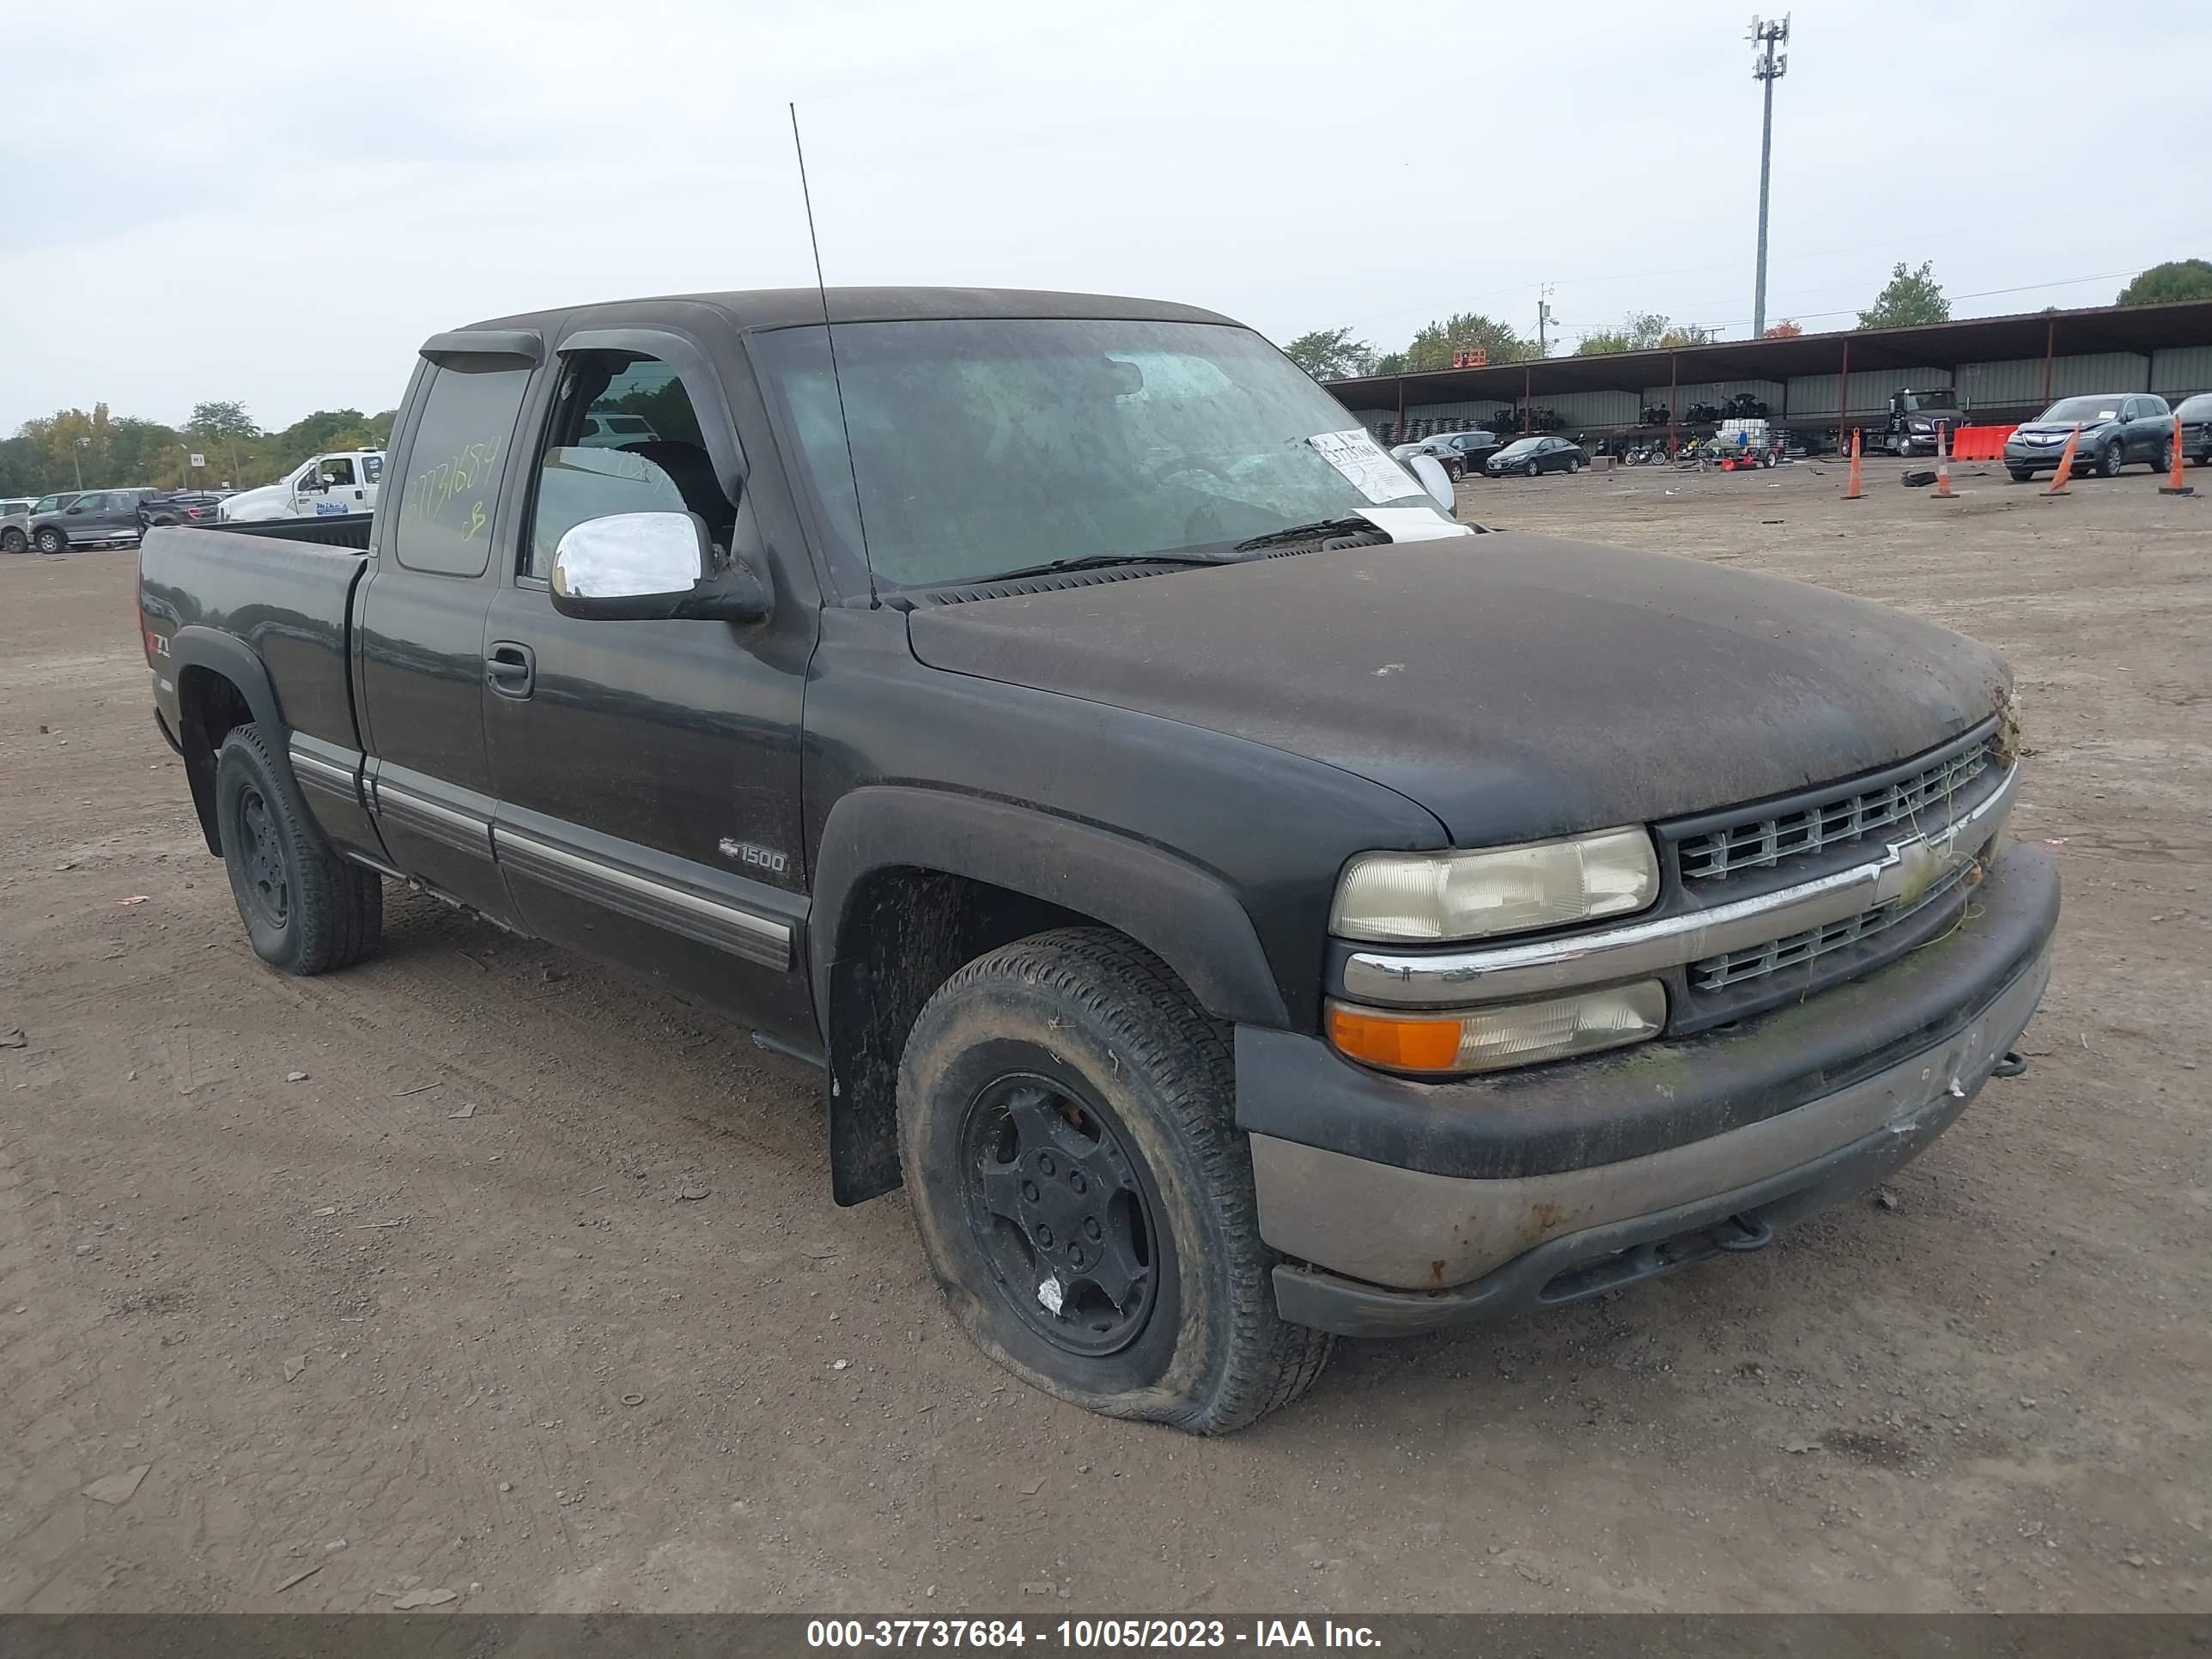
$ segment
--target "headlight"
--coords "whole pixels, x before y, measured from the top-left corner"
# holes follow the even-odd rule
[[[1492,849],[1421,854],[1375,853],[1354,857],[1341,878],[1332,911],[1330,931],[1340,937],[1372,942],[1435,943],[1531,931],[1640,910],[1658,893],[1658,869],[1650,837],[1642,829],[1627,828],[1582,836]]]
[[[1664,1026],[1668,1005],[1661,981],[1649,980],[1601,990],[1443,1014],[1402,1012],[1357,1006],[1331,1000],[1327,1008],[1328,1034],[1334,1047],[1354,1060],[1384,1070],[1424,1076],[1460,1075],[1519,1066],[1622,1046],[1655,1036]]]

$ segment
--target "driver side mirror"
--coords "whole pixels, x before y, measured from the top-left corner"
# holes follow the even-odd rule
[[[1452,483],[1442,465],[1433,455],[1422,454],[1412,457],[1409,465],[1413,475],[1437,505],[1449,515],[1455,509],[1455,493]]]
[[[556,545],[550,580],[551,600],[556,612],[581,619],[622,620],[704,619],[749,623],[765,620],[773,611],[773,596],[764,580],[749,566],[735,560],[725,571],[712,572],[713,547],[704,522],[689,512],[649,511],[611,514],[583,521],[563,533]]]

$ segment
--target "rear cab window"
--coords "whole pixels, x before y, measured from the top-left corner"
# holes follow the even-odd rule
[[[392,537],[392,556],[405,569],[468,578],[483,574],[489,564],[494,511],[531,370],[523,367],[472,372],[440,367],[433,371],[409,450],[406,478]]]

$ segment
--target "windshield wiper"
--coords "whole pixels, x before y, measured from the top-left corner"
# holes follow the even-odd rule
[[[1157,553],[1150,554],[1101,554],[1056,560],[969,580],[973,582],[990,582],[1048,575],[1060,573],[1121,566],[1150,564],[1204,565],[1227,562],[1218,557],[1179,553]]]
[[[1255,536],[1234,544],[1234,550],[1243,552],[1278,545],[1316,539],[1332,535],[1358,533],[1382,533],[1372,521],[1358,516],[1319,520]]]

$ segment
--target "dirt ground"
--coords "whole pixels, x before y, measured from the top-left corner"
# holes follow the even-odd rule
[[[1881,1205],[1854,1203],[1759,1254],[1486,1334],[1346,1346],[1304,1405],[1220,1443],[1089,1418],[1003,1378],[961,1339],[933,1295],[900,1199],[840,1212],[828,1193],[816,1079],[690,1007],[578,960],[396,896],[383,954],[352,972],[295,981],[256,963],[154,721],[131,629],[130,552],[0,559],[0,1610],[371,1609],[436,1589],[456,1608],[1113,1613],[1641,1609],[2203,1609],[2212,1606],[2212,1194],[2205,1040],[2212,1010],[2212,495],[2166,501],[2140,471],[2055,501],[1970,469],[1954,502],[1904,489],[1881,461],[1856,503],[1826,466],[1739,476],[1626,473],[1462,486],[1467,516],[1772,570],[1895,604],[1991,641],[2016,665],[2030,766],[2014,833],[2051,845],[2068,884],[2062,945],[2026,1078],[1992,1088]]]

